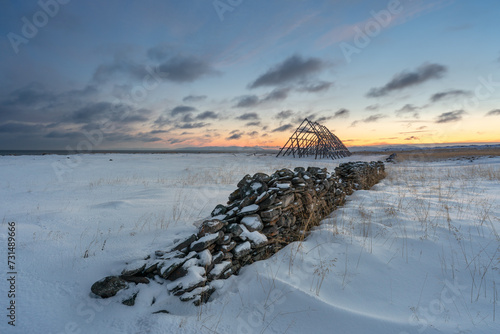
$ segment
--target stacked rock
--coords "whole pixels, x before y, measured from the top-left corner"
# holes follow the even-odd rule
[[[339,176],[346,185],[346,189],[353,189],[346,194],[351,195],[352,190],[369,189],[385,177],[385,167],[383,162],[379,161],[373,161],[371,162],[354,162],[344,163],[335,168],[336,175]]]
[[[257,173],[252,176],[246,175],[237,185],[237,189],[229,195],[229,200],[226,205],[219,204],[213,210],[210,218],[203,221],[197,232],[182,240],[165,250],[158,251],[142,260],[129,263],[120,276],[109,276],[93,285],[91,289],[93,293],[103,298],[114,296],[117,292],[134,284],[148,283],[152,279],[165,284],[169,292],[179,297],[183,301],[193,301],[196,306],[207,301],[222,279],[238,273],[241,267],[268,258],[291,242],[303,239],[311,228],[316,225],[336,208],[344,203],[346,195],[351,194],[354,189],[368,189],[380,180],[385,177],[384,166],[382,162],[341,164],[332,174],[324,168],[315,167],[288,169],[281,169],[270,175]],[[134,305],[135,296],[121,302],[127,305]]]

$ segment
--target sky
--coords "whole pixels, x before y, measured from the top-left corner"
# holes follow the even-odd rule
[[[500,46],[498,42],[500,2],[492,0],[473,1],[459,0],[359,0],[347,1],[325,0],[190,0],[109,1],[53,0],[4,0],[0,17],[0,150],[63,150],[80,152],[110,149],[169,149],[206,146],[242,146],[281,147],[305,117],[328,127],[347,147],[397,144],[500,143]]]

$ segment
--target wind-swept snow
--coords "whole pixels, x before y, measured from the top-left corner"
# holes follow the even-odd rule
[[[174,283],[151,279],[150,284],[140,284],[105,300],[93,298],[89,289],[94,282],[108,275],[119,275],[124,267],[131,271],[146,264],[140,260],[158,250],[166,250],[197,231],[193,224],[206,218],[217,204],[224,203],[244,175],[259,172],[269,173],[281,168],[316,166],[332,170],[341,162],[357,160],[376,160],[382,157],[353,156],[335,161],[325,161],[225,154],[134,154],[97,154],[93,155],[0,157],[0,195],[1,199],[0,256],[7,258],[7,222],[16,221],[16,264],[17,268],[16,327],[8,326],[6,316],[6,293],[0,300],[4,310],[0,333],[333,333],[499,333],[500,183],[500,158],[445,162],[386,165],[388,177],[371,190],[355,192],[344,206],[334,212],[301,243],[292,243],[270,258],[243,268],[238,276],[212,282],[217,288],[210,301],[199,308],[170,294],[166,285]],[[196,292],[205,291],[209,286],[198,286],[209,257],[186,259],[188,273],[182,281],[182,287],[196,287]],[[231,270],[225,261],[212,268],[212,274]],[[119,302],[134,295],[140,289],[134,306],[125,306]],[[55,163],[71,166],[61,176],[53,167]],[[0,282],[0,291],[9,291],[5,276]],[[247,248],[254,241],[247,230]],[[165,265],[177,260],[164,258]]]

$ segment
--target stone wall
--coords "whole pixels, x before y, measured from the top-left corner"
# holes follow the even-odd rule
[[[237,189],[229,195],[229,200],[226,205],[218,204],[211,214],[211,218],[204,221],[197,232],[178,242],[167,249],[158,251],[144,259],[129,263],[120,276],[109,276],[95,283],[90,289],[94,294],[103,298],[112,297],[119,291],[137,284],[147,284],[151,278],[164,283],[169,292],[177,296],[184,301],[191,301],[198,305],[207,301],[216,288],[217,281],[238,273],[241,268],[254,262],[268,258],[293,241],[303,240],[309,230],[339,206],[344,204],[346,196],[359,189],[369,189],[386,176],[383,162],[352,162],[342,164],[332,173],[317,167],[286,169],[281,169],[270,175],[257,173],[252,176],[246,175],[237,185]],[[133,306],[136,294],[121,302]]]

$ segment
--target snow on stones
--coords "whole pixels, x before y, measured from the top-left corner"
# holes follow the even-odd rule
[[[239,216],[243,216],[252,214],[256,213],[259,209],[259,205],[255,204],[251,204],[253,205],[246,206],[242,208],[238,214]]]
[[[177,296],[183,301],[191,301],[196,305],[207,302],[221,281],[239,273],[240,268],[256,261],[267,259],[289,243],[303,238],[313,226],[317,225],[326,215],[345,202],[346,196],[358,188],[367,190],[385,176],[383,163],[379,162],[363,163],[344,163],[335,169],[335,173],[328,173],[325,169],[313,167],[278,170],[270,176],[262,173],[256,173],[253,177],[246,174],[238,184],[238,188],[229,195],[229,202],[225,205],[219,203],[211,213],[211,218],[202,222],[197,233],[177,242],[166,251],[159,250],[142,260],[134,261],[127,265],[120,276],[109,276],[93,285],[91,291],[103,298],[115,296],[118,291],[128,288],[134,284],[147,284],[151,278],[158,282],[164,279],[168,291]],[[121,302],[127,305],[135,304],[127,299]]]
[[[263,245],[267,243],[269,241],[268,240],[265,235],[262,234],[257,231],[250,231],[244,226],[242,226],[243,232],[239,237],[243,240],[247,240],[251,241],[255,248]]]
[[[242,218],[241,223],[242,224],[250,231],[258,231],[262,230],[264,226],[261,219],[259,215],[255,214],[251,215],[249,215]]]
[[[222,229],[222,228],[227,224],[222,221],[214,218],[209,220],[205,220],[201,225],[199,229],[198,235],[199,237],[203,236],[207,234],[212,234]]]
[[[248,255],[251,251],[251,246],[250,242],[247,241],[239,245],[234,248],[233,253],[236,259],[242,258],[243,256]]]
[[[232,267],[232,262],[230,261],[223,261],[222,263],[216,264],[210,272],[209,274],[209,278],[214,279],[215,279],[219,278],[221,274],[222,274],[230,268]]]
[[[217,232],[219,233],[215,233],[207,234],[202,237],[196,241],[193,242],[190,247],[191,250],[197,252],[207,248],[208,247],[213,244],[224,235],[222,231]]]
[[[206,282],[205,271],[204,267],[195,266],[191,266],[187,268],[187,272],[185,276],[178,279],[171,283],[167,284],[167,289],[175,295],[180,295],[186,292],[192,291],[196,288],[202,286]]]

